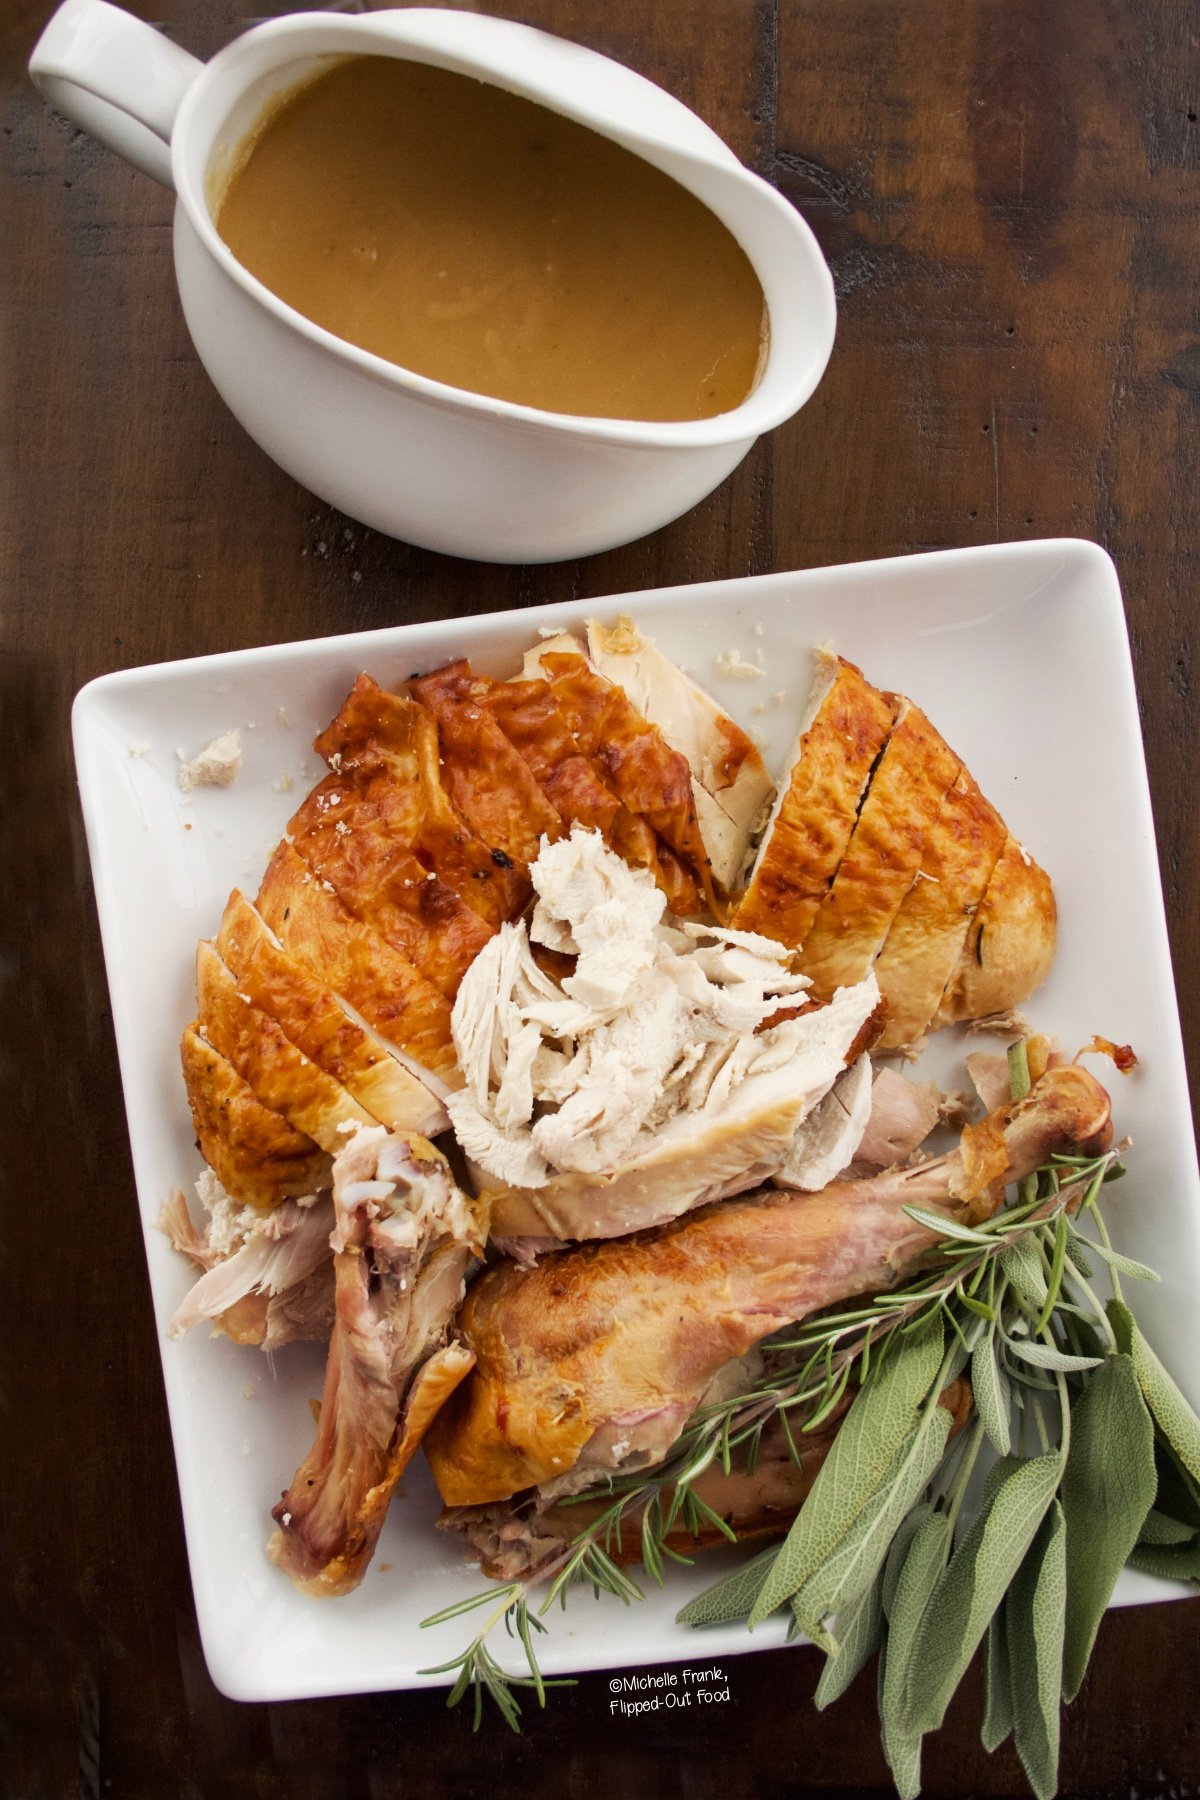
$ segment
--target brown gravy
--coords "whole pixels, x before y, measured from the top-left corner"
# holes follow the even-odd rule
[[[556,412],[644,420],[689,420],[717,415],[740,404],[754,384],[767,329],[762,289],[747,258],[726,226],[678,183],[598,133],[494,86],[414,62],[369,56],[348,58],[294,92],[267,115],[245,147],[215,212],[218,231],[238,260],[280,298],[338,336],[410,370],[463,389]]]

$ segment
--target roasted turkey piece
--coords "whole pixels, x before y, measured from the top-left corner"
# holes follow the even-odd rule
[[[733,923],[771,936],[795,949],[819,997],[873,969],[890,1011],[880,1046],[885,1050],[917,1045],[929,1029],[1012,1009],[1045,979],[1055,948],[1055,906],[1049,878],[1017,842],[962,763],[919,709],[903,696],[878,693],[855,666],[822,650],[807,719]]]
[[[708,694],[658,650],[653,639],[642,635],[629,617],[621,616],[612,628],[592,619],[587,626],[587,652],[597,672],[620,687],[641,715],[655,724],[672,750],[684,755],[691,771],[698,823],[716,883],[728,893],[734,889],[743,868],[752,831],[760,824],[774,796],[774,786],[758,747]],[[542,649],[580,649],[579,642],[564,636],[565,641],[553,640]]]
[[[473,1354],[450,1335],[469,1259],[480,1248],[472,1208],[455,1186],[445,1159],[425,1140],[370,1128],[361,1131],[334,1162],[333,1180],[335,1312],[317,1433],[308,1455],[272,1513],[280,1527],[268,1545],[269,1555],[306,1592],[316,1595],[344,1594],[359,1584],[373,1551],[397,1480],[413,1454],[433,1414],[471,1367]]]
[[[271,859],[254,904],[235,891],[216,942],[200,946],[196,1019],[183,1040],[184,1071],[201,1151],[234,1197],[267,1208],[325,1185],[341,1127],[376,1119],[392,1128],[436,1133],[448,1123],[441,1098],[459,1082],[450,1033],[450,1009],[466,970],[502,924],[520,915],[530,895],[528,868],[540,845],[578,818],[598,824],[631,863],[651,869],[678,913],[695,913],[712,904],[713,890],[687,762],[635,708],[623,688],[598,674],[572,639],[572,650],[537,666],[537,678],[510,684],[475,677],[464,662],[413,682],[411,694],[392,693],[362,674],[315,743],[331,770],[303,801]],[[724,769],[743,746],[731,724]]]
[[[678,916],[692,916],[714,909],[712,874],[698,823],[689,763],[633,705],[622,687],[605,679],[588,661],[578,640],[567,638],[568,650],[543,647],[526,659],[528,678],[503,683],[477,674],[464,659],[410,683],[411,694],[437,718],[448,787],[467,817],[479,821],[501,794],[513,794],[512,811],[533,823],[532,841],[513,847],[518,867],[527,867],[536,854],[538,830],[552,840],[575,824],[596,830],[631,866],[648,868]],[[537,811],[526,793],[531,783],[536,799]]]
[[[762,1432],[751,1469],[745,1445],[734,1451],[728,1473],[715,1461],[691,1485],[692,1492],[734,1531],[740,1544],[779,1537],[788,1529],[813,1485],[857,1390],[851,1389],[818,1430],[790,1442],[776,1415]],[[582,1492],[565,1501],[535,1491],[481,1507],[446,1508],[438,1522],[440,1528],[461,1534],[472,1546],[488,1579],[530,1581],[551,1570],[583,1529],[613,1505],[613,1497],[605,1478],[593,1499]],[[727,1534],[705,1520],[694,1531],[678,1520],[663,1540],[668,1550],[682,1556],[729,1545]],[[635,1507],[623,1516],[620,1539],[612,1541],[608,1552],[620,1566],[641,1561],[642,1507]],[[945,1388],[939,1402],[952,1413],[951,1436],[965,1425],[972,1409],[970,1383],[960,1377]],[[674,1490],[666,1487],[660,1498],[669,1508]]]
[[[459,1328],[477,1367],[435,1422],[425,1446],[444,1501],[453,1507],[488,1503],[578,1470],[636,1466],[661,1460],[719,1371],[773,1332],[841,1298],[894,1287],[937,1237],[903,1212],[905,1203],[918,1203],[955,1217],[994,1211],[1005,1183],[1040,1167],[1055,1151],[1100,1149],[1109,1141],[1109,1096],[1085,1070],[1073,1065],[1048,1071],[1026,1097],[967,1130],[951,1155],[861,1181],[835,1183],[817,1195],[753,1197],[716,1205],[654,1232],[549,1256],[530,1271],[501,1263],[473,1286],[460,1315]]]

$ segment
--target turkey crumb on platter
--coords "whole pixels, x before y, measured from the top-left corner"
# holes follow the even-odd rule
[[[191,759],[186,758],[181,750],[176,751],[179,764],[177,775],[180,790],[186,793],[201,785],[229,787],[236,779],[241,763],[241,734],[239,728],[234,727],[216,736]]]
[[[507,687],[452,664],[391,696],[364,677],[318,745],[332,773],[299,812],[311,829],[281,846],[296,864],[287,896],[262,893],[263,924],[238,894],[217,943],[239,970],[235,998],[248,1012],[222,1060],[201,1029],[211,1080],[287,1170],[313,1171],[310,1193],[276,1181],[271,1204],[244,1204],[206,1171],[198,1190],[208,1221],[197,1231],[180,1193],[164,1209],[163,1228],[203,1272],[170,1324],[172,1336],[200,1321],[269,1350],[303,1335],[331,1339],[327,1420],[312,1453],[336,1528],[294,1539],[295,1505],[281,1507],[273,1555],[308,1593],[345,1592],[360,1579],[378,1523],[398,1470],[470,1364],[453,1331],[473,1237],[450,1229],[446,1279],[424,1278],[421,1329],[410,1329],[410,1274],[388,1269],[385,1182],[349,1174],[378,1132],[388,1170],[417,1130],[443,1129],[448,1113],[480,1200],[459,1197],[498,1254],[529,1268],[571,1241],[657,1230],[714,1201],[823,1193],[839,1179],[915,1162],[928,1131],[952,1110],[937,1089],[871,1064],[867,1051],[888,1023],[875,964],[888,971],[907,1023],[887,1048],[911,1057],[928,1032],[975,1010],[1002,1014],[1042,979],[1054,941],[1049,883],[912,701],[877,692],[857,669],[823,648],[795,748],[777,788],[749,735],[626,618],[579,633],[545,631]],[[346,1428],[360,1407],[344,1352],[367,1332],[391,1373],[376,1501],[348,1493],[336,1473]],[[471,774],[444,734],[453,728],[500,747],[541,810],[523,857],[488,849],[488,819],[511,834],[519,784],[486,803],[501,776],[488,759]],[[601,1466],[656,1460],[663,1425],[683,1426],[691,1402],[650,1431],[625,1418],[593,1446]],[[419,906],[371,847],[411,818],[427,863]],[[421,1057],[420,1009],[444,1007],[461,1089],[452,1093]],[[180,768],[180,786],[233,780],[241,744],[229,731]],[[345,982],[387,971],[420,985],[367,1017],[367,990]],[[536,720],[574,721],[573,776],[551,761]],[[987,856],[962,901],[964,819],[987,832]],[[335,909],[299,936],[290,908],[317,887]],[[603,716],[619,735],[610,769],[603,738],[580,759],[580,731]],[[582,799],[612,807],[624,822],[598,831],[569,809]],[[351,1276],[360,1246],[371,1243],[379,1287],[365,1296]],[[854,910],[886,868],[899,869],[856,936]],[[764,673],[731,651],[717,659],[722,674],[748,680]],[[276,1083],[284,1065],[303,1074],[306,1092],[286,1104]],[[455,969],[452,931],[487,940]],[[688,916],[671,912],[671,886],[704,902]],[[798,889],[787,866],[795,846],[808,858]],[[341,963],[321,965],[331,920]],[[459,844],[454,868],[439,864],[439,846]],[[319,1156],[307,1133],[332,1128]]]

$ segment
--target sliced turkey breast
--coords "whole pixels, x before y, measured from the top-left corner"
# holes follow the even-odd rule
[[[198,1016],[208,1042],[234,1067],[262,1105],[276,1112],[332,1155],[344,1146],[346,1131],[375,1121],[340,1083],[304,1055],[286,1036],[279,1025],[240,992],[235,979],[211,944],[203,940],[197,949],[196,980]]]
[[[448,1337],[471,1255],[480,1246],[471,1207],[454,1183],[444,1158],[427,1141],[374,1128],[362,1130],[334,1161],[333,1179],[335,1314],[317,1433],[311,1449],[273,1512],[279,1528],[267,1546],[270,1556],[306,1594],[339,1595],[357,1587],[369,1562],[395,1486],[436,1410],[473,1365],[471,1353]]]
[[[1006,1011],[1029,996],[1045,980],[1054,956],[1056,937],[1056,905],[1049,877],[1016,840],[1009,836],[991,873],[986,890],[968,926],[967,935],[932,1022],[933,1029],[956,1021],[977,1019]]]
[[[672,749],[685,757],[691,770],[698,822],[716,881],[728,892],[733,888],[745,863],[751,832],[763,819],[774,795],[774,785],[761,754],[750,738],[704,690],[657,649],[653,639],[641,635],[631,619],[622,616],[612,628],[590,620],[586,629],[591,664],[607,679],[621,688],[640,715],[652,723]]]
[[[488,685],[474,675],[467,660],[460,660],[409,682],[409,691],[436,722],[446,785],[456,807],[482,839],[499,850],[519,872],[522,879],[542,836],[557,837],[561,831],[560,818],[519,752],[508,742],[482,702]]]
[[[869,1056],[863,1054],[841,1074],[795,1132],[787,1157],[771,1177],[778,1186],[818,1192],[849,1168],[857,1153],[872,1114],[872,1070]]]
[[[898,701],[875,690],[854,665],[819,650],[817,676],[796,750],[755,862],[747,889],[732,918],[735,926],[767,935],[794,948],[802,946],[837,873],[858,817],[858,812],[874,766],[890,734]]]
[[[295,850],[317,877],[328,882],[349,911],[365,921],[415,965],[444,994],[452,999],[464,972],[496,927],[471,908],[452,886],[397,836],[392,809],[379,801],[390,785],[378,779],[364,790],[343,776],[330,776],[311,792],[287,826]]]
[[[1048,878],[1008,833],[1001,818],[922,711],[904,696],[878,694],[852,665],[820,652],[818,682],[795,761],[734,920],[795,946],[819,997],[873,969],[889,1009],[881,1049],[913,1049],[929,1029],[1013,1007],[1044,979],[1054,950],[1054,901]]]
[[[252,1004],[276,1021],[293,1044],[349,1092],[374,1119],[392,1129],[414,1131],[431,1138],[448,1128],[449,1120],[442,1100],[395,1056],[384,1040],[320,979],[287,953],[246,897],[235,889],[226,907],[216,945],[240,990]]]
[[[459,1327],[477,1367],[435,1421],[425,1445],[443,1500],[452,1507],[486,1504],[566,1474],[584,1460],[620,1467],[629,1454],[660,1461],[722,1368],[786,1325],[851,1295],[893,1288],[937,1238],[902,1209],[913,1202],[952,1217],[985,1215],[1000,1205],[1004,1184],[1040,1167],[1055,1152],[1106,1147],[1110,1137],[1108,1096],[1088,1073],[1073,1066],[1047,1072],[1026,1097],[967,1133],[951,1155],[860,1182],[838,1182],[818,1195],[762,1196],[731,1200],[632,1239],[578,1247],[544,1259],[533,1270],[498,1264],[472,1286],[459,1317]]]
[[[310,1194],[330,1184],[330,1158],[313,1140],[293,1127],[280,1114],[262,1105],[234,1067],[204,1038],[202,1024],[197,1020],[184,1031],[181,1047],[183,1071],[194,1127],[201,1152],[224,1188],[237,1199],[265,1209],[280,1204],[283,1200]]]
[[[668,845],[661,840],[647,820],[624,805],[592,760],[580,752],[576,736],[551,684],[543,676],[527,680],[502,682],[476,682],[481,701],[508,741],[525,760],[566,830],[576,825],[598,830],[604,839],[631,867],[647,868],[666,896],[671,908],[684,915],[697,911],[699,899],[694,879]]]
[[[1003,822],[964,768],[946,795],[938,819],[926,835],[920,870],[893,920],[874,970],[888,1001],[888,1015],[880,1048],[891,1049],[915,1045],[929,1026],[960,958],[973,916],[982,898],[1007,837]]]
[[[948,791],[958,776],[962,765],[917,706],[900,697],[895,723],[879,758],[837,872],[802,942],[801,963],[819,997],[831,993],[839,986],[862,979],[875,962],[921,864],[927,837],[940,817]]]
[[[458,809],[443,783],[443,757],[448,778],[459,767],[448,741],[439,744],[439,727],[430,711],[410,697],[387,692],[365,675],[361,674],[332,724],[314,742],[314,748],[329,761],[334,773],[355,779],[377,808],[381,822],[398,847],[411,850],[492,926],[519,913],[528,898],[528,883],[515,865],[512,832],[524,839],[531,829],[527,814],[514,806],[513,796],[501,781],[502,770],[481,757],[478,762],[480,792],[491,796],[490,812],[482,822]]]
[[[287,841],[278,846],[264,877],[257,899],[258,913],[287,949],[345,998],[375,1028],[417,1065],[414,1072],[429,1071],[448,1083],[457,1079],[450,1029],[450,1002],[407,957],[344,907],[329,884],[313,874]]]
[[[594,834],[575,828],[569,838],[544,847],[531,871],[537,902],[530,926],[506,927],[482,952],[462,984],[453,1014],[455,1042],[466,1086],[448,1100],[453,1126],[490,1206],[493,1232],[505,1237],[586,1238],[630,1232],[757,1183],[786,1162],[797,1128],[869,1037],[880,996],[872,978],[812,1009],[787,951],[769,939],[695,924],[665,926],[665,898],[645,871],[631,870]],[[532,954],[533,943],[576,960],[560,981],[545,972]]]
[[[579,753],[589,760],[607,785],[633,816],[643,819],[676,856],[696,886],[696,903],[685,909],[681,899],[671,896],[672,910],[680,915],[717,910],[710,860],[699,829],[691,773],[686,758],[668,744],[662,733],[639,712],[622,689],[593,669],[581,647],[570,651],[557,648],[558,639],[542,644],[526,661],[525,670],[548,681]]]

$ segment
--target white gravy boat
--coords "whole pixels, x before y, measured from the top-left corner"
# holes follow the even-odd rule
[[[31,59],[30,73],[50,104],[176,194],[174,260],[184,313],[199,357],[228,406],[259,446],[301,483],[358,520],[419,545],[467,557],[512,562],[550,561],[600,551],[641,536],[678,517],[725,479],[759,435],[793,415],[814,391],[829,358],[835,330],[833,283],[816,241],[801,217],[774,189],[746,169],[704,123],[661,88],[601,55],[519,24],[466,12],[417,8],[347,16],[303,12],[258,25],[203,64],[130,15],[99,0],[68,0],[50,21]],[[281,301],[235,259],[215,230],[211,208],[236,152],[272,96],[327,62],[351,54],[393,55],[491,82],[594,129],[676,178],[727,225],[749,256],[767,298],[771,344],[756,387],[734,411],[698,421],[662,424],[552,413],[468,392],[408,371],[333,335]]]

